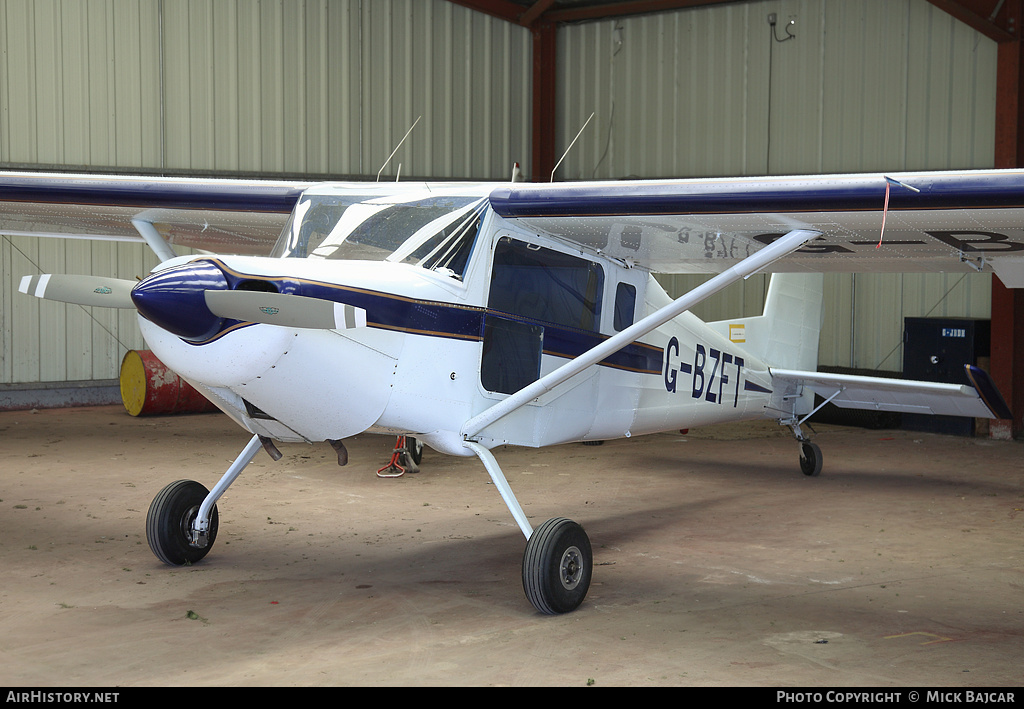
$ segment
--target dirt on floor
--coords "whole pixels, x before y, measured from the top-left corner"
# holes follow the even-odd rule
[[[282,445],[278,463],[261,452],[219,502],[220,536],[204,561],[176,568],[157,561],[146,542],[145,521],[151,499],[169,482],[191,477],[211,488],[249,437],[220,413],[133,419],[118,406],[0,413],[0,569],[0,686],[44,687],[396,685],[882,687],[1019,687],[1024,676],[1024,443],[820,425],[816,438],[826,461],[820,478],[800,474],[793,437],[775,424],[744,424],[552,449],[497,449],[496,455],[534,527],[550,517],[568,516],[585,525],[594,546],[595,579],[581,608],[563,616],[542,616],[526,601],[521,584],[522,535],[477,458],[450,458],[427,449],[420,473],[387,480],[374,474],[389,461],[394,438],[366,435],[347,441],[351,461],[342,469],[329,445]]]

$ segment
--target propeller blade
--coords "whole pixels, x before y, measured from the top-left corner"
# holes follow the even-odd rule
[[[300,328],[325,329],[349,329],[366,325],[366,310],[348,305],[321,299],[287,294],[234,290],[206,290],[205,295],[206,305],[214,315],[235,320]]]
[[[91,306],[131,309],[136,307],[129,296],[137,281],[96,276],[57,274],[44,274],[35,276],[26,276],[21,279],[19,287],[20,292],[44,299]]]

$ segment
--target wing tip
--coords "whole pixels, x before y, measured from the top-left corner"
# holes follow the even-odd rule
[[[997,419],[1012,419],[1012,413],[995,384],[987,372],[973,365],[965,364],[965,371],[969,380],[981,399]]]

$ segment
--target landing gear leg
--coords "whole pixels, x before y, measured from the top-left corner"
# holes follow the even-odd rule
[[[213,490],[208,492],[204,486],[195,481],[181,480],[167,486],[154,498],[147,516],[147,539],[154,554],[162,561],[171,565],[191,564],[205,557],[216,538],[218,524],[217,501],[264,445],[259,436],[253,437],[222,477]]]
[[[779,420],[780,424],[790,427],[800,446],[800,453],[799,462],[801,470],[805,476],[816,477],[821,473],[823,461],[822,453],[819,446],[811,442],[804,434],[800,426],[805,422],[815,413],[838,396],[844,391],[844,387],[839,387],[836,391],[801,418],[796,413],[796,403],[799,397],[793,397],[793,414],[788,418]]]
[[[800,446],[799,464],[802,474],[811,477],[817,477],[821,472],[823,464],[823,457],[819,446],[808,439],[803,432],[800,426],[801,421],[795,419],[785,420],[779,422],[790,427]]]
[[[593,568],[592,548],[587,534],[580,525],[566,518],[550,519],[534,531],[491,452],[477,443],[466,441],[466,445],[480,458],[511,513],[527,540],[522,567],[522,578],[525,595],[539,612],[550,615],[571,612],[582,603],[589,589]]]

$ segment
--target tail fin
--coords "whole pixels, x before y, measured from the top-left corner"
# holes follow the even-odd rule
[[[713,328],[771,367],[812,372],[817,370],[819,337],[823,319],[823,274],[776,274],[771,276],[762,316],[708,323]],[[803,415],[812,411],[814,404],[814,391],[805,387],[798,399],[792,402],[792,414]]]
[[[707,323],[712,327],[770,366],[814,372],[817,368],[819,337],[823,319],[823,276],[819,274],[776,273],[771,276],[762,316]]]

